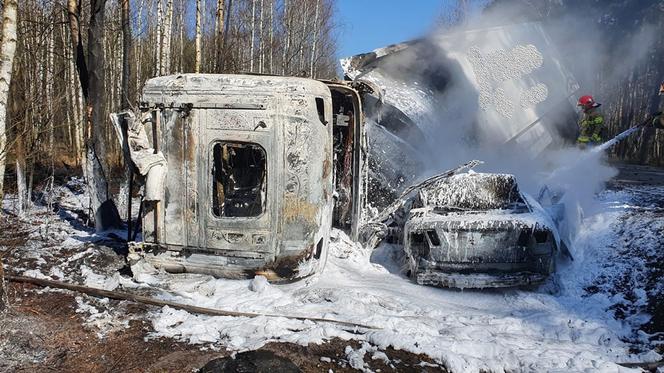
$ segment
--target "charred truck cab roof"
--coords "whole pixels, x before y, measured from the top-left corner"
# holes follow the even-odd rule
[[[141,107],[152,145],[167,161],[163,201],[145,202],[142,220],[143,240],[139,255],[157,267],[172,272],[193,272],[233,278],[263,275],[272,281],[288,281],[313,274],[325,264],[331,229],[334,223],[355,236],[362,217],[365,175],[363,122],[359,96],[353,89],[341,83],[326,83],[303,78],[249,75],[181,74],[149,79],[144,88]],[[335,202],[336,191],[341,197]]]

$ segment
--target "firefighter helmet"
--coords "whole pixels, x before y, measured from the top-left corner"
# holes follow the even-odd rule
[[[579,98],[577,106],[580,106],[584,108],[592,108],[600,106],[600,104],[596,103],[593,97],[589,95],[585,95]]]

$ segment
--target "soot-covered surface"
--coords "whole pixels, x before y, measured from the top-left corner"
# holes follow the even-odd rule
[[[465,210],[483,210],[506,209],[518,203],[523,203],[515,177],[508,174],[493,174],[468,172],[445,178],[421,190],[419,196],[422,205],[443,208],[447,207]]]

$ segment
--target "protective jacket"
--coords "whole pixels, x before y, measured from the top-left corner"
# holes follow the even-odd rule
[[[584,112],[579,124],[580,135],[577,139],[577,143],[598,143],[602,142],[602,134],[604,127],[604,119],[602,115],[593,109]]]

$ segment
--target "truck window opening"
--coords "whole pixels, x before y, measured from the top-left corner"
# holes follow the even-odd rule
[[[319,97],[316,97],[315,100],[319,119],[325,126],[328,123],[325,118],[325,107],[323,98]]]
[[[253,217],[261,215],[265,209],[266,171],[267,167],[265,150],[259,144],[224,142],[219,142],[213,145],[212,158],[212,212],[214,216],[222,218],[227,217]]]

